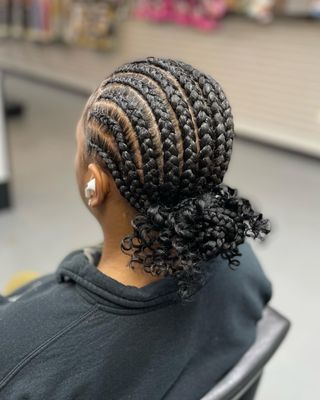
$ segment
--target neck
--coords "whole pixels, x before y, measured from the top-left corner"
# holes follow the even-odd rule
[[[100,214],[98,220],[102,229],[104,240],[101,257],[97,267],[101,272],[110,277],[125,285],[138,287],[142,287],[162,278],[162,276],[154,276],[144,270],[142,264],[134,263],[134,269],[128,266],[131,256],[125,254],[121,251],[120,244],[123,238],[132,232],[131,222],[136,214],[136,210],[131,207],[115,189],[109,196],[109,200],[105,205]]]
[[[145,272],[142,265],[134,262],[134,269],[128,266],[130,260],[130,256],[123,254],[120,248],[120,243],[122,238],[109,237],[107,241],[105,238],[100,260],[97,268],[106,275],[125,285],[129,286],[142,287],[147,285],[162,278],[161,276],[154,276],[149,273]]]

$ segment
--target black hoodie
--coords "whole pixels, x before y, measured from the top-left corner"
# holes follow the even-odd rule
[[[209,272],[205,282],[192,297],[193,301],[182,305],[176,292],[177,286],[173,278],[164,278],[141,288],[124,285],[105,275],[95,267],[102,253],[99,248],[77,250],[68,255],[61,263],[55,274],[47,275],[25,286],[8,297],[0,297],[0,400],[155,400],[198,400],[210,390],[214,385],[240,358],[255,339],[256,325],[266,304],[271,299],[271,286],[249,245],[245,244],[239,247],[242,254],[240,266],[235,270],[229,268],[226,261],[219,257],[204,263]]]

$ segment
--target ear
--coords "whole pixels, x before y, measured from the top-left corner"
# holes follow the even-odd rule
[[[97,207],[104,203],[106,197],[110,191],[110,179],[98,165],[94,163],[90,163],[88,166],[88,173],[91,175],[90,180],[94,178],[96,182],[95,187],[95,191],[90,199],[90,207]]]

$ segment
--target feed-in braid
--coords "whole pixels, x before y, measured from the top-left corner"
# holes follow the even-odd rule
[[[160,197],[166,197],[170,193],[173,197],[176,193],[176,187],[179,186],[180,181],[179,174],[179,167],[180,163],[175,129],[169,112],[163,100],[149,83],[135,77],[129,76],[116,75],[107,81],[108,84],[116,83],[128,86],[139,93],[146,103],[155,122],[160,134],[159,140],[162,145],[161,151],[163,159],[161,164],[162,166],[163,178],[163,183],[160,187]]]
[[[198,70],[194,69],[191,65],[178,61],[176,63],[189,74],[191,74],[196,81],[202,91],[203,95],[208,99],[209,107],[215,114],[215,118],[217,126],[217,132],[220,133],[217,138],[217,145],[213,156],[219,164],[220,174],[223,177],[228,167],[228,165],[231,157],[234,131],[234,124],[230,105],[223,90],[218,82],[210,76],[205,74],[201,74]]]
[[[238,247],[248,237],[263,239],[270,230],[269,221],[263,218],[262,214],[254,211],[249,201],[238,196],[237,190],[222,184],[231,157],[234,129],[231,107],[220,85],[211,77],[180,61],[150,57],[123,65],[103,81],[90,98],[84,112],[84,120],[88,157],[94,157],[103,169],[111,174],[121,194],[138,212],[131,222],[133,232],[124,237],[120,245],[122,251],[130,256],[129,267],[134,268],[136,263],[141,264],[146,272],[156,275],[174,276],[178,284],[178,292],[182,299],[188,298],[204,280],[205,270],[202,262],[220,256],[228,260],[230,266],[238,266],[240,253]]]
[[[157,148],[156,150],[150,136],[148,122],[143,116],[142,109],[143,106],[135,99],[130,102],[126,99],[126,93],[128,89],[121,87],[113,87],[108,92],[103,93],[99,96],[99,100],[106,99],[104,100],[112,101],[120,107],[126,114],[130,121],[135,132],[139,143],[143,165],[143,170],[144,182],[143,184],[144,190],[148,195],[152,202],[153,198],[157,198],[159,185],[159,173],[156,160],[157,156]]]
[[[211,157],[209,170],[211,180],[205,183],[209,186],[209,188],[222,182],[231,154],[232,142],[226,142],[227,129],[230,119],[225,118],[226,109],[231,110],[228,103],[221,88],[216,92],[209,84],[204,90],[186,68],[186,64],[173,61],[174,60],[159,60],[153,57],[148,57],[148,62],[156,65],[174,74],[183,88],[192,105],[194,114],[196,117],[201,139],[206,144],[202,147],[202,151],[208,151]],[[200,176],[206,176],[207,165],[206,156],[199,158],[203,163],[203,172]],[[220,100],[224,99],[224,102],[217,102],[217,93]],[[231,146],[231,148],[221,148]],[[198,77],[202,75],[199,72]],[[193,72],[195,71],[191,66]]]
[[[138,209],[143,209],[144,204],[140,202],[147,199],[143,192],[143,188],[130,152],[123,134],[123,129],[118,121],[108,114],[113,110],[112,107],[106,109],[97,107],[91,111],[90,118],[98,121],[103,126],[103,130],[108,126],[108,132],[115,140],[120,157],[120,161],[118,164],[118,170],[120,173],[122,178],[122,182],[118,184],[120,192],[126,191],[129,189],[130,194],[128,200],[132,206]],[[108,156],[105,152],[101,150],[102,146],[100,146],[100,152],[98,148],[98,155],[105,160]],[[96,149],[97,147],[89,140],[89,145]]]
[[[192,187],[196,180],[198,165],[198,158],[196,141],[197,141],[192,114],[191,113],[190,106],[185,97],[181,87],[176,79],[174,75],[168,75],[166,72],[155,66],[149,65],[145,62],[141,63],[137,62],[122,66],[114,72],[136,72],[141,73],[158,83],[164,92],[169,102],[177,117],[183,140],[183,171],[181,175],[180,194],[182,195],[189,195],[192,191]]]

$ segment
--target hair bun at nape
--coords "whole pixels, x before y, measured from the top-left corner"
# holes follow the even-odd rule
[[[162,272],[177,279],[181,298],[185,299],[190,296],[198,286],[205,282],[206,271],[201,268],[202,262],[220,256],[228,261],[230,267],[235,268],[241,263],[237,257],[241,256],[238,247],[244,242],[246,237],[263,240],[270,231],[270,221],[263,218],[262,214],[254,211],[249,201],[238,196],[237,190],[221,183],[212,190],[193,197],[185,198],[172,206],[161,204],[149,206],[142,214],[138,214],[132,222],[134,233],[123,239],[123,251],[134,250],[132,262],[137,261],[142,264],[146,271],[158,276]],[[152,250],[152,257],[143,251],[146,249]],[[138,244],[133,242],[134,238],[139,240]]]

